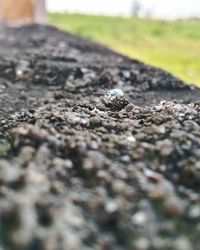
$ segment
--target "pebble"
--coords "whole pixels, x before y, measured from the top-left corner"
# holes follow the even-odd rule
[[[119,206],[118,202],[114,200],[112,200],[108,201],[105,205],[105,211],[108,213],[112,213],[116,212],[119,208]]]
[[[185,211],[186,205],[184,201],[183,201],[179,198],[175,196],[171,196],[167,198],[165,202],[165,209],[168,214],[173,217],[179,216],[183,215],[184,211]]]
[[[134,244],[134,249],[139,250],[148,250],[150,247],[150,243],[148,239],[144,237],[141,237],[135,241]]]
[[[171,141],[167,139],[166,139],[162,141],[157,141],[156,146],[157,150],[159,151],[162,156],[169,156],[173,151],[173,145]]]
[[[186,238],[188,237],[183,236],[181,237],[180,237],[177,239],[176,240],[173,245],[173,249],[176,250],[193,250],[192,244],[189,239]]]
[[[200,209],[199,205],[192,205],[189,210],[188,215],[191,219],[199,219],[200,217]]]
[[[145,212],[141,211],[140,211],[136,213],[132,216],[131,220],[133,223],[134,224],[140,226],[144,226],[147,222],[148,221],[147,214]]]

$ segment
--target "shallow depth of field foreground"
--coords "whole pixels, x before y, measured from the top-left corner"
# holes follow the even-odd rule
[[[138,61],[127,58],[98,45],[48,26],[31,25],[19,28],[9,28],[1,30],[0,37],[0,208],[0,250],[7,250],[130,250],[199,250],[200,240],[200,89],[192,85],[188,85],[171,74]]]

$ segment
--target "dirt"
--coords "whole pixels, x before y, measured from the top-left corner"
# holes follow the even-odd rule
[[[0,29],[0,197],[0,250],[77,250],[81,249],[114,250],[130,249],[139,250],[165,249],[184,250],[198,250],[200,245],[200,187],[200,91],[197,87],[189,85],[168,73],[138,61],[124,57],[101,46],[60,31],[52,27],[34,25],[18,28]],[[109,97],[106,91],[115,88],[123,89],[124,97]]]

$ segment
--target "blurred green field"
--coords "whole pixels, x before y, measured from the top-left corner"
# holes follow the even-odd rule
[[[151,20],[132,18],[111,17],[82,15],[76,14],[58,14],[49,14],[49,22],[63,30],[68,31],[79,36],[90,39],[112,48],[112,49],[130,57],[138,59],[150,64],[166,70],[178,76],[182,79],[190,83],[194,83],[200,85],[200,20],[185,20],[173,21]]]

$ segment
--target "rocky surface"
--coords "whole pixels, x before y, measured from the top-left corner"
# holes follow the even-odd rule
[[[200,245],[200,196],[199,192],[200,176],[200,91],[196,87],[187,85],[170,74],[137,61],[126,58],[100,46],[59,31],[52,27],[29,26],[16,29],[5,29],[0,31],[0,198],[0,250],[79,250],[106,249],[120,250],[124,249],[145,250],[159,249],[190,250],[198,250]],[[109,98],[106,94],[106,89],[117,88],[124,90],[125,96],[118,98]]]

